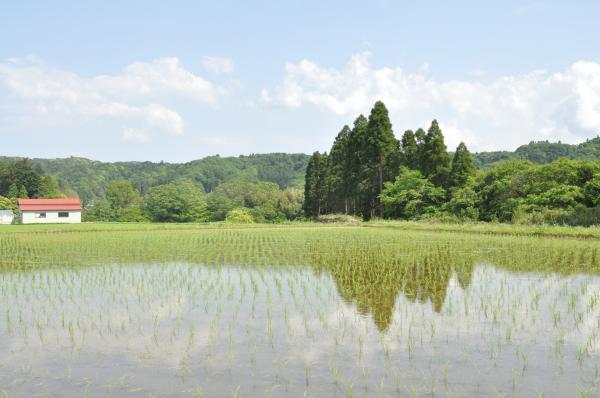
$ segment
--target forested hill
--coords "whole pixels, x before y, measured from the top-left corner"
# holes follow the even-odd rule
[[[85,203],[104,196],[104,191],[109,181],[119,179],[129,180],[143,195],[150,187],[172,182],[179,179],[190,179],[201,184],[206,192],[210,192],[222,182],[235,177],[247,176],[254,180],[277,183],[281,188],[292,187],[302,188],[306,166],[309,156],[302,154],[273,153],[234,157],[212,156],[186,163],[121,162],[109,163],[74,157],[58,159],[31,159],[35,169],[42,173],[58,178],[62,192],[75,192]],[[16,158],[0,158],[6,160],[13,160]]]
[[[549,163],[562,157],[571,159],[592,160],[600,160],[600,135],[583,143],[575,144],[553,143],[546,141],[531,142],[518,148],[514,152],[508,151],[481,152],[473,154],[474,165],[478,168],[484,168],[493,163],[500,161],[516,159],[524,159],[540,164]]]
[[[32,159],[33,166],[41,173],[50,175],[58,179],[62,192],[77,194],[85,203],[104,197],[104,190],[110,180],[125,179],[130,180],[135,188],[143,195],[150,187],[171,182],[178,179],[190,179],[201,184],[206,192],[211,192],[222,182],[238,176],[247,176],[257,181],[274,182],[282,188],[289,187],[303,188],[305,171],[309,156],[304,154],[271,153],[234,157],[226,157],[212,156],[186,163],[122,162],[109,163],[74,157],[58,159]],[[495,162],[513,159],[526,159],[536,163],[548,163],[561,157],[576,159],[600,160],[600,136],[580,144],[551,143],[547,141],[534,142],[521,146],[515,152],[505,151],[473,153],[473,164],[478,168],[485,168]],[[2,160],[15,160],[15,158],[0,158]]]

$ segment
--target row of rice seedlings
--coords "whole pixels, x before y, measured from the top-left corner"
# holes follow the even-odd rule
[[[126,252],[127,245],[136,245],[141,241],[158,244],[154,239],[123,234],[119,242],[103,237],[86,242],[69,242],[67,252],[82,244],[79,263],[41,254],[55,237],[24,250],[12,269],[8,264],[0,279],[6,335],[11,343],[11,357],[29,352],[34,346],[51,352],[67,348],[69,358],[80,358],[106,346],[112,351],[128,352],[140,362],[140,368],[161,366],[166,359],[177,376],[185,380],[205,368],[209,374],[224,368],[232,378],[252,372],[264,381],[255,388],[273,391],[273,384],[289,390],[297,388],[297,372],[303,375],[302,391],[318,393],[329,388],[346,394],[369,395],[397,392],[412,394],[454,392],[448,379],[465,380],[455,374],[440,376],[440,367],[430,359],[449,354],[464,359],[463,368],[472,371],[467,362],[483,359],[510,376],[515,390],[525,388],[533,353],[526,345],[553,347],[540,337],[550,327],[562,342],[557,366],[566,367],[576,359],[587,376],[594,351],[595,326],[584,337],[580,331],[597,312],[596,277],[578,275],[582,269],[593,275],[596,266],[585,242],[567,246],[555,241],[517,244],[523,253],[509,251],[502,240],[488,242],[491,250],[482,253],[474,244],[448,238],[341,230],[329,235],[293,231],[289,240],[268,231],[259,231],[259,236],[219,231],[204,237],[163,235],[162,248],[176,251],[162,257],[154,249],[148,257],[136,249]],[[548,254],[534,265],[518,259],[530,257],[524,251]],[[182,381],[181,389],[197,388],[188,381]],[[241,395],[249,392],[242,383],[236,391]],[[485,262],[498,264],[499,270],[481,265]],[[153,265],[128,266],[139,262]],[[29,254],[41,263],[30,262]],[[520,273],[539,271],[533,276]],[[543,261],[557,264],[554,269]],[[305,350],[316,345],[316,352]]]

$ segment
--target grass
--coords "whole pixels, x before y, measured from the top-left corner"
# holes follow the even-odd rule
[[[510,236],[528,236],[591,239],[600,239],[600,227],[582,227],[539,225],[521,225],[500,223],[468,222],[458,224],[418,221],[382,220],[375,220],[357,225],[345,224],[335,224],[304,222],[289,222],[278,224],[230,224],[223,222],[201,223],[91,223],[73,224],[40,224],[18,225],[0,225],[0,234],[5,233],[60,232],[91,232],[114,231],[157,231],[223,229],[233,230],[242,229],[270,229],[277,228],[284,229],[295,228],[347,228],[351,227],[362,228],[390,228],[409,231],[452,232],[475,234]]]

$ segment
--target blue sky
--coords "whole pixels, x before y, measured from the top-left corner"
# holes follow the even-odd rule
[[[451,148],[463,140],[473,150],[512,149],[531,140],[545,139],[576,143],[600,133],[600,29],[600,3],[596,1],[371,1],[273,1],[247,2],[151,1],[53,2],[15,1],[3,5],[0,15],[0,154],[36,157],[82,156],[102,160],[160,160],[182,162],[217,153],[227,155],[273,152],[306,152],[328,149],[337,132],[361,113],[367,113],[378,98],[387,103],[396,135],[409,128],[426,127],[433,117],[439,120]]]

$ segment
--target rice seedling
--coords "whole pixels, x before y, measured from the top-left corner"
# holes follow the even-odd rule
[[[484,235],[455,232],[415,231],[386,225],[377,227],[226,227],[104,228],[24,228],[0,230],[0,362],[0,394],[7,396],[31,396],[45,392],[62,396],[288,396],[468,396],[473,394],[507,396],[593,396],[597,388],[600,341],[600,259],[596,240]]]

